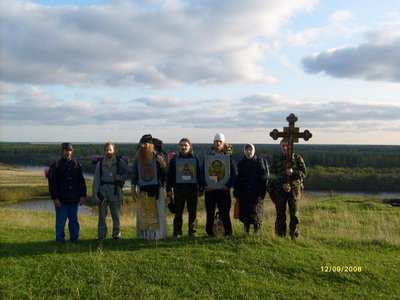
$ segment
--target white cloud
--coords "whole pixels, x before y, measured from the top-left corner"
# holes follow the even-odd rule
[[[314,141],[318,142],[318,135],[338,133],[367,137],[364,132],[377,129],[397,137],[399,108],[396,99],[399,86],[398,49],[400,45],[399,23],[388,23],[395,18],[394,7],[388,4],[376,6],[376,19],[365,24],[368,14],[353,0],[340,5],[319,3],[315,0],[286,1],[274,0],[270,1],[208,0],[199,1],[181,0],[101,1],[95,4],[60,5],[58,1],[49,6],[16,0],[3,3],[0,12],[0,94],[1,140],[56,140],[58,130],[65,134],[74,134],[70,140],[95,141],[108,139],[134,141],[147,131],[174,141],[182,134],[191,137],[197,142],[209,141],[215,132],[222,131],[238,142],[242,138],[250,141],[265,140],[269,130],[285,125],[285,116],[294,111],[300,118],[299,126],[318,133]],[[380,29],[364,30],[379,23],[384,24]],[[342,78],[341,84],[336,86],[331,77]],[[299,57],[304,57],[302,70],[298,68]],[[331,76],[313,76],[322,72]],[[371,103],[374,98],[379,104]],[[364,80],[353,81],[345,78]]]
[[[192,82],[220,84],[232,82],[269,82],[274,79],[260,66],[265,52],[263,47],[254,41],[259,38],[274,36],[278,27],[295,13],[309,8],[315,1],[305,0],[282,4],[274,1],[253,1],[252,5],[239,1],[205,1],[196,5],[188,5],[183,1],[162,1],[142,3],[138,2],[121,1],[86,7],[70,6],[50,6],[38,5],[30,2],[10,1],[4,4],[1,14],[3,43],[1,55],[2,65],[1,80],[11,82],[80,85],[84,84],[168,86],[174,87]]]
[[[400,82],[400,69],[398,63],[400,60],[400,53],[398,50],[400,46],[400,23],[390,25],[386,26],[377,31],[372,32],[368,35],[375,38],[370,38],[365,42],[355,47],[347,47],[331,50],[305,57],[302,61],[305,71],[312,73],[324,73],[335,77],[350,78],[357,78],[367,80],[376,80],[383,81]]]
[[[36,125],[44,124],[58,126],[68,126],[96,124],[108,124],[112,126],[122,126],[142,123],[160,126],[165,130],[179,126],[201,129],[207,128],[246,129],[276,128],[276,124],[282,124],[287,115],[292,112],[301,115],[303,125],[315,128],[324,128],[329,131],[334,131],[344,125],[349,129],[364,131],[379,128],[390,131],[397,130],[399,125],[400,106],[387,104],[364,104],[362,100],[334,101],[315,103],[302,103],[277,94],[255,94],[240,99],[228,98],[193,100],[175,97],[146,97],[133,99],[129,101],[117,101],[113,98],[105,98],[107,105],[96,106],[82,101],[67,101],[60,99],[37,88],[15,88],[9,85],[7,101],[0,102],[0,109],[3,115],[1,119],[11,125],[31,124]]]
[[[340,24],[344,22],[346,22],[352,19],[353,17],[352,13],[350,11],[344,10],[336,10],[338,11],[334,11],[329,18],[329,23],[336,24]]]

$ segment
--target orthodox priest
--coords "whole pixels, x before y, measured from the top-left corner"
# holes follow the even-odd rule
[[[158,240],[168,236],[168,231],[166,217],[166,209],[164,197],[164,184],[168,170],[167,163],[161,154],[156,151],[153,142],[153,138],[151,134],[144,134],[140,140],[139,147],[134,159],[131,186],[132,196],[136,203],[136,232],[138,238],[150,240]]]

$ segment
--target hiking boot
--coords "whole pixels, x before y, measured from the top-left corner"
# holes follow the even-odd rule
[[[296,240],[294,239],[298,238],[299,235],[297,231],[293,232],[291,232],[289,233],[292,240]]]
[[[250,230],[250,224],[244,224],[244,230],[245,234],[249,234]]]

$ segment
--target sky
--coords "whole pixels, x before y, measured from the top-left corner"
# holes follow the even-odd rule
[[[177,143],[184,136],[196,143],[211,143],[216,132],[224,133],[227,143],[277,143],[268,134],[275,128],[281,131],[287,124],[286,117],[292,112],[299,118],[296,124],[301,132],[307,128],[314,136],[301,144],[359,144],[400,145],[400,0],[383,1],[367,0],[320,1],[314,0],[214,0],[188,1],[178,0],[102,1],[98,0],[64,1],[35,1],[1,0],[0,5],[0,142],[99,142],[136,143],[142,135],[149,133],[168,143]]]

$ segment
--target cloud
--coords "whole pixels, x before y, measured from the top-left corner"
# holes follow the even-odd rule
[[[353,17],[351,12],[346,10],[336,10],[338,11],[334,11],[329,18],[329,22],[332,24],[340,24],[344,22],[346,22],[352,19]]]
[[[268,107],[277,105],[281,105],[282,103],[291,104],[292,104],[292,100],[288,99],[287,97],[275,94],[257,94],[259,95],[254,95],[248,96],[242,99],[242,102],[250,105]]]
[[[87,125],[138,128],[145,126],[157,127],[167,131],[173,128],[212,129],[219,128],[243,130],[266,129],[280,128],[287,125],[286,118],[292,112],[299,116],[299,126],[303,128],[323,128],[328,131],[348,130],[355,131],[365,131],[379,129],[390,131],[397,131],[399,126],[400,105],[386,104],[365,104],[363,100],[335,101],[320,101],[320,103],[302,103],[281,95],[273,94],[256,94],[241,98],[220,98],[192,100],[175,97],[143,97],[124,101],[106,97],[107,105],[96,105],[87,103],[81,100],[66,101],[35,87],[20,87],[9,84],[1,84],[0,88],[8,92],[0,103],[1,120],[9,126],[19,125],[80,126],[89,126]]]
[[[328,50],[321,53],[311,55],[302,59],[303,69],[307,72],[313,74],[321,73],[340,78],[348,78],[361,79],[371,81],[379,81],[400,82],[400,69],[397,64],[400,60],[400,53],[398,50],[400,47],[400,23],[383,26],[380,30],[368,33],[366,41],[354,47],[346,47]]]
[[[8,82],[34,84],[95,85],[110,85],[172,87],[190,83],[213,84],[221,84],[239,82],[270,82],[275,79],[263,69],[262,64],[265,53],[265,45],[259,40],[274,36],[279,28],[291,16],[302,11],[309,10],[314,4],[315,0],[302,0],[290,2],[256,0],[250,4],[240,1],[204,1],[200,3],[188,5],[185,1],[151,1],[147,2],[113,1],[102,4],[82,7],[70,5],[56,6],[48,6],[25,1],[5,1],[0,12],[2,44],[1,58],[2,62],[0,80]]]

